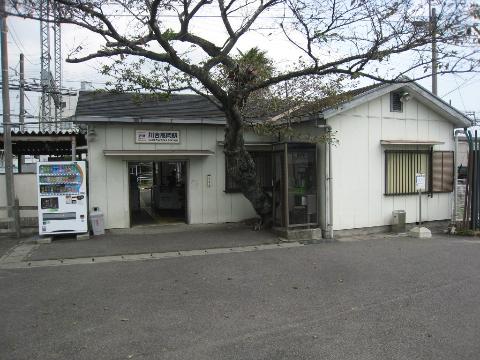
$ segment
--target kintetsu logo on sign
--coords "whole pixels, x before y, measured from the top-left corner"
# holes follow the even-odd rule
[[[146,134],[142,132],[137,132],[137,141],[145,141],[146,139]]]

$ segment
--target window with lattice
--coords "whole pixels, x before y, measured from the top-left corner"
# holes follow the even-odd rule
[[[426,178],[426,187],[425,192],[436,193],[453,191],[454,171],[454,156],[452,151],[407,150],[385,150],[385,195],[400,195],[413,194],[417,193],[415,185],[415,176],[418,172],[424,174]]]
[[[391,92],[390,95],[390,111],[393,112],[403,112],[403,108],[402,95],[400,92]]]

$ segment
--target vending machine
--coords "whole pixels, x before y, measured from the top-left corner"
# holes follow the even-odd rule
[[[85,161],[63,161],[59,162],[37,162],[37,169],[39,235],[45,235],[75,233],[84,233],[88,231],[87,211],[86,172],[86,166]]]

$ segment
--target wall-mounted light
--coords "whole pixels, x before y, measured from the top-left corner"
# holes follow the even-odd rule
[[[406,91],[402,93],[401,92],[400,100],[403,102],[407,102],[411,99],[411,95],[407,92]]]
[[[209,175],[211,174],[207,175],[207,187],[211,188],[210,187],[212,186],[211,175]]]

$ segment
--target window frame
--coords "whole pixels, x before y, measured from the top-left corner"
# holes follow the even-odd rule
[[[427,179],[428,188],[424,193],[432,195],[434,194],[446,193],[450,193],[454,191],[454,184],[452,185],[452,189],[450,190],[433,191],[433,153],[452,153],[454,156],[454,151],[448,150],[443,150],[433,151],[433,148],[432,148],[428,150],[391,150],[393,149],[384,150],[384,167],[384,196],[392,196],[413,195],[417,195],[419,192],[405,192],[389,193],[387,192],[388,182],[388,158],[387,154],[396,153],[426,154],[428,154],[428,168]],[[453,164],[453,171],[455,171],[455,164]],[[443,172],[443,166],[441,171]]]
[[[402,100],[401,99],[401,92],[397,91],[394,91],[390,92],[390,112],[397,113],[403,113],[404,111],[403,105],[404,105]],[[394,96],[398,96],[398,100],[400,104],[400,110],[395,110],[393,106],[394,100]]]
[[[428,156],[427,160],[428,164],[428,173],[426,174],[427,178],[427,183],[428,187],[425,193],[431,193],[432,186],[431,181],[432,155],[432,150],[393,150],[389,149],[384,151],[384,167],[385,165],[384,172],[384,195],[387,196],[412,195],[419,194],[416,191],[412,192],[399,192],[391,193],[387,192],[388,188],[388,158],[387,154],[391,154],[395,153],[400,154],[416,154],[414,155],[423,154],[427,154]]]

